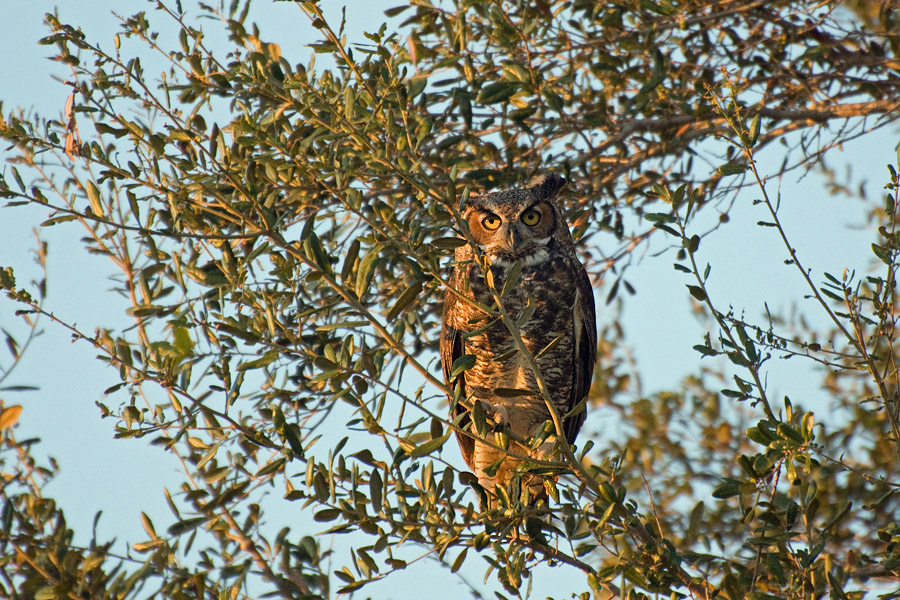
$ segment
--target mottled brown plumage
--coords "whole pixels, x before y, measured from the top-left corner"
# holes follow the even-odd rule
[[[577,257],[571,236],[555,198],[566,182],[554,172],[536,177],[526,187],[470,197],[461,213],[480,254],[486,257],[495,290],[500,293],[510,273],[521,267],[521,274],[502,298],[502,305],[512,319],[518,321],[532,302],[534,311],[531,317],[519,325],[523,342],[534,357],[544,350],[537,363],[543,382],[561,419],[588,394],[596,356],[596,328],[593,292],[587,273]],[[461,387],[461,402],[455,403],[453,417],[464,415],[461,423],[471,434],[457,434],[463,457],[487,492],[493,493],[495,485],[507,486],[522,462],[485,443],[476,434],[468,412],[478,401],[496,430],[508,426],[511,439],[529,440],[552,418],[538,387],[534,372],[516,349],[516,341],[508,327],[499,320],[491,321],[465,297],[490,308],[495,303],[476,258],[475,250],[468,244],[456,249],[456,266],[450,283],[460,296],[449,290],[445,296],[440,348],[443,371],[449,384]],[[512,441],[509,452],[548,460],[550,444],[543,444],[532,450],[526,445]],[[564,419],[563,427],[567,441],[572,444],[585,418],[584,409]],[[453,381],[449,381],[454,360],[467,353],[476,356],[475,364]],[[535,477],[528,481],[534,498],[543,491],[542,478]],[[493,475],[484,472],[503,458],[502,464]],[[492,432],[483,439],[496,443]]]

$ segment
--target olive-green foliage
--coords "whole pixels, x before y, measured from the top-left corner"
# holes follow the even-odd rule
[[[42,290],[17,284],[11,269],[0,271],[0,285],[26,314],[43,313],[90,345],[122,376],[103,409],[118,418],[116,437],[148,436],[189,465],[188,477],[165,495],[173,514],[160,530],[142,513],[148,540],[133,547],[143,566],[111,556],[109,542],[75,548],[61,509],[40,490],[56,468],[37,466],[11,427],[18,413],[2,413],[3,528],[0,534],[0,596],[18,598],[236,598],[262,591],[281,598],[328,597],[385,578],[422,555],[439,559],[455,573],[476,555],[486,558],[497,597],[525,595],[535,566],[561,562],[583,571],[582,596],[659,594],[700,598],[843,598],[898,581],[900,429],[896,358],[897,176],[891,170],[886,201],[871,209],[876,273],[856,264],[842,277],[808,272],[794,251],[765,181],[795,167],[809,168],[840,142],[894,122],[899,91],[896,1],[850,3],[640,0],[421,1],[387,10],[391,22],[354,41],[312,1],[296,2],[320,67],[269,42],[248,17],[249,4],[237,0],[227,7],[191,6],[208,20],[186,20],[177,1],[125,18],[112,48],[49,15],[46,44],[71,68],[72,100],[61,119],[27,118],[17,110],[0,116],[0,136],[11,149],[0,184],[7,205],[42,205],[53,213],[43,224],[82,227],[86,249],[113,261],[132,327],[83,332],[66,320],[66,306],[45,307]],[[675,261],[710,332],[696,343],[698,370],[677,389],[640,398],[618,323],[603,320],[592,404],[619,413],[619,435],[598,437],[588,424],[575,452],[562,452],[550,503],[529,507],[514,490],[484,511],[472,478],[461,471],[435,351],[450,258],[459,240],[458,205],[468,193],[521,183],[545,167],[560,170],[571,183],[565,200],[589,271],[604,278],[607,301],[631,287],[624,275],[647,239],[669,236]],[[700,220],[750,186],[771,214],[761,225],[778,229],[786,258],[831,326],[811,332],[775,316],[757,323],[730,309],[742,300],[711,297]],[[784,356],[823,364],[839,422],[767,393],[767,359]],[[272,538],[258,526],[274,492],[298,518]],[[353,532],[351,558],[327,555],[314,533]],[[784,161],[781,173],[758,173],[755,157],[765,151]],[[227,32],[227,47],[210,43],[200,27]]]

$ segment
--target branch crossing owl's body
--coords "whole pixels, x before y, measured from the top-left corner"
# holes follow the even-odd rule
[[[494,294],[503,294],[501,303],[508,316],[518,324],[522,341],[536,361],[543,383],[562,423],[567,442],[573,442],[585,418],[584,409],[564,418],[588,393],[596,355],[596,329],[593,293],[586,271],[576,256],[573,242],[555,198],[566,182],[554,173],[534,178],[527,187],[470,197],[462,213],[479,253],[485,256],[491,274],[486,278],[471,245],[456,249],[456,265],[444,303],[441,354],[443,369],[449,383],[462,387],[461,402],[455,404],[455,417],[468,411],[477,401],[495,424],[508,424],[511,439],[529,440],[552,418],[541,392],[533,369],[518,348],[510,328],[499,319],[490,319],[475,303],[490,307],[496,303],[486,280],[493,280]],[[457,433],[464,459],[487,491],[493,493],[495,485],[507,486],[523,461],[508,454],[550,459],[542,445],[534,449],[514,441],[509,444],[509,454],[496,446],[495,435],[489,434],[482,440],[470,426],[470,435]],[[449,381],[454,360],[465,354],[475,355],[475,364],[453,382]],[[534,497],[543,491],[542,479],[526,477]],[[516,279],[503,290],[511,273]],[[470,419],[466,416],[461,423],[468,428]]]

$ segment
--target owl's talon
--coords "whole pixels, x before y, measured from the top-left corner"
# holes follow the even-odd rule
[[[554,441],[545,441],[539,445],[534,454],[539,460],[543,460],[550,461],[554,460]]]
[[[503,405],[490,403],[485,401],[481,401],[485,414],[494,424],[502,426],[510,422],[509,420],[507,408]]]

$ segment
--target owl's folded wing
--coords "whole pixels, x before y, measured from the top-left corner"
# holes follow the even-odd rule
[[[442,367],[445,382],[455,391],[459,387],[459,398],[466,398],[465,381],[465,374],[460,374],[455,382],[451,380],[451,371],[454,361],[463,354],[463,347],[462,336],[459,330],[451,326],[449,318],[458,300],[452,292],[448,291],[445,296],[443,307],[443,314],[439,348]],[[474,450],[474,439],[457,431],[456,435],[465,461],[471,469]],[[457,404],[452,418],[455,418],[466,411],[464,406]],[[464,427],[469,420],[465,419],[460,422],[460,427]]]
[[[577,285],[573,322],[574,326],[573,362],[574,372],[572,391],[566,410],[570,411],[580,403],[589,393],[597,352],[596,314],[593,291],[590,280],[585,270],[581,268]],[[576,414],[566,419],[563,425],[568,443],[573,443],[586,417],[586,405]]]

